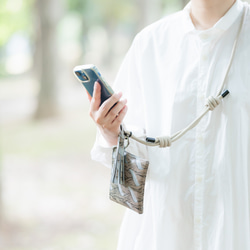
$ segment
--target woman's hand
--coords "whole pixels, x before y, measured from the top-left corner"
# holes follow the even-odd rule
[[[101,85],[97,82],[95,82],[93,96],[90,100],[90,108],[89,113],[91,117],[99,128],[103,136],[109,145],[113,146],[117,145],[118,137],[120,129],[120,125],[122,122],[127,112],[127,105],[126,107],[127,99],[121,100],[120,99],[122,95],[121,93],[115,93],[100,106],[101,100]]]

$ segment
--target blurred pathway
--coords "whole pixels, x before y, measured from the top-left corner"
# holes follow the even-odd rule
[[[0,138],[2,158],[1,171],[3,194],[4,222],[1,230],[0,245],[0,250],[110,250],[115,249],[119,227],[124,210],[109,200],[108,194],[110,170],[91,161],[89,153],[94,141],[95,129],[92,122],[88,116],[88,103],[83,89],[76,85],[67,85],[61,89],[59,102],[63,111],[59,117],[38,122],[31,119],[35,106],[36,84],[30,77],[23,77],[4,80],[0,84]]]

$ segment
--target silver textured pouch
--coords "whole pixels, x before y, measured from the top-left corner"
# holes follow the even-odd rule
[[[134,155],[125,151],[125,147],[124,144],[125,138],[123,130],[121,130],[119,137],[118,147],[113,148],[111,178],[109,196],[111,200],[133,210],[141,215],[143,212],[144,189],[149,162]]]

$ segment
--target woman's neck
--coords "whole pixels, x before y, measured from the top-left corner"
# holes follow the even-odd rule
[[[193,23],[197,30],[205,30],[210,28],[228,11],[235,2],[237,0],[191,0],[191,8],[190,15]]]

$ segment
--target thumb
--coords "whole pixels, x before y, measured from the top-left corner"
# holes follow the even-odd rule
[[[97,82],[95,82],[94,87],[93,95],[91,101],[91,105],[93,110],[98,110],[101,103],[101,85]]]
[[[92,98],[88,91],[86,90],[87,96],[90,103],[92,99]]]

